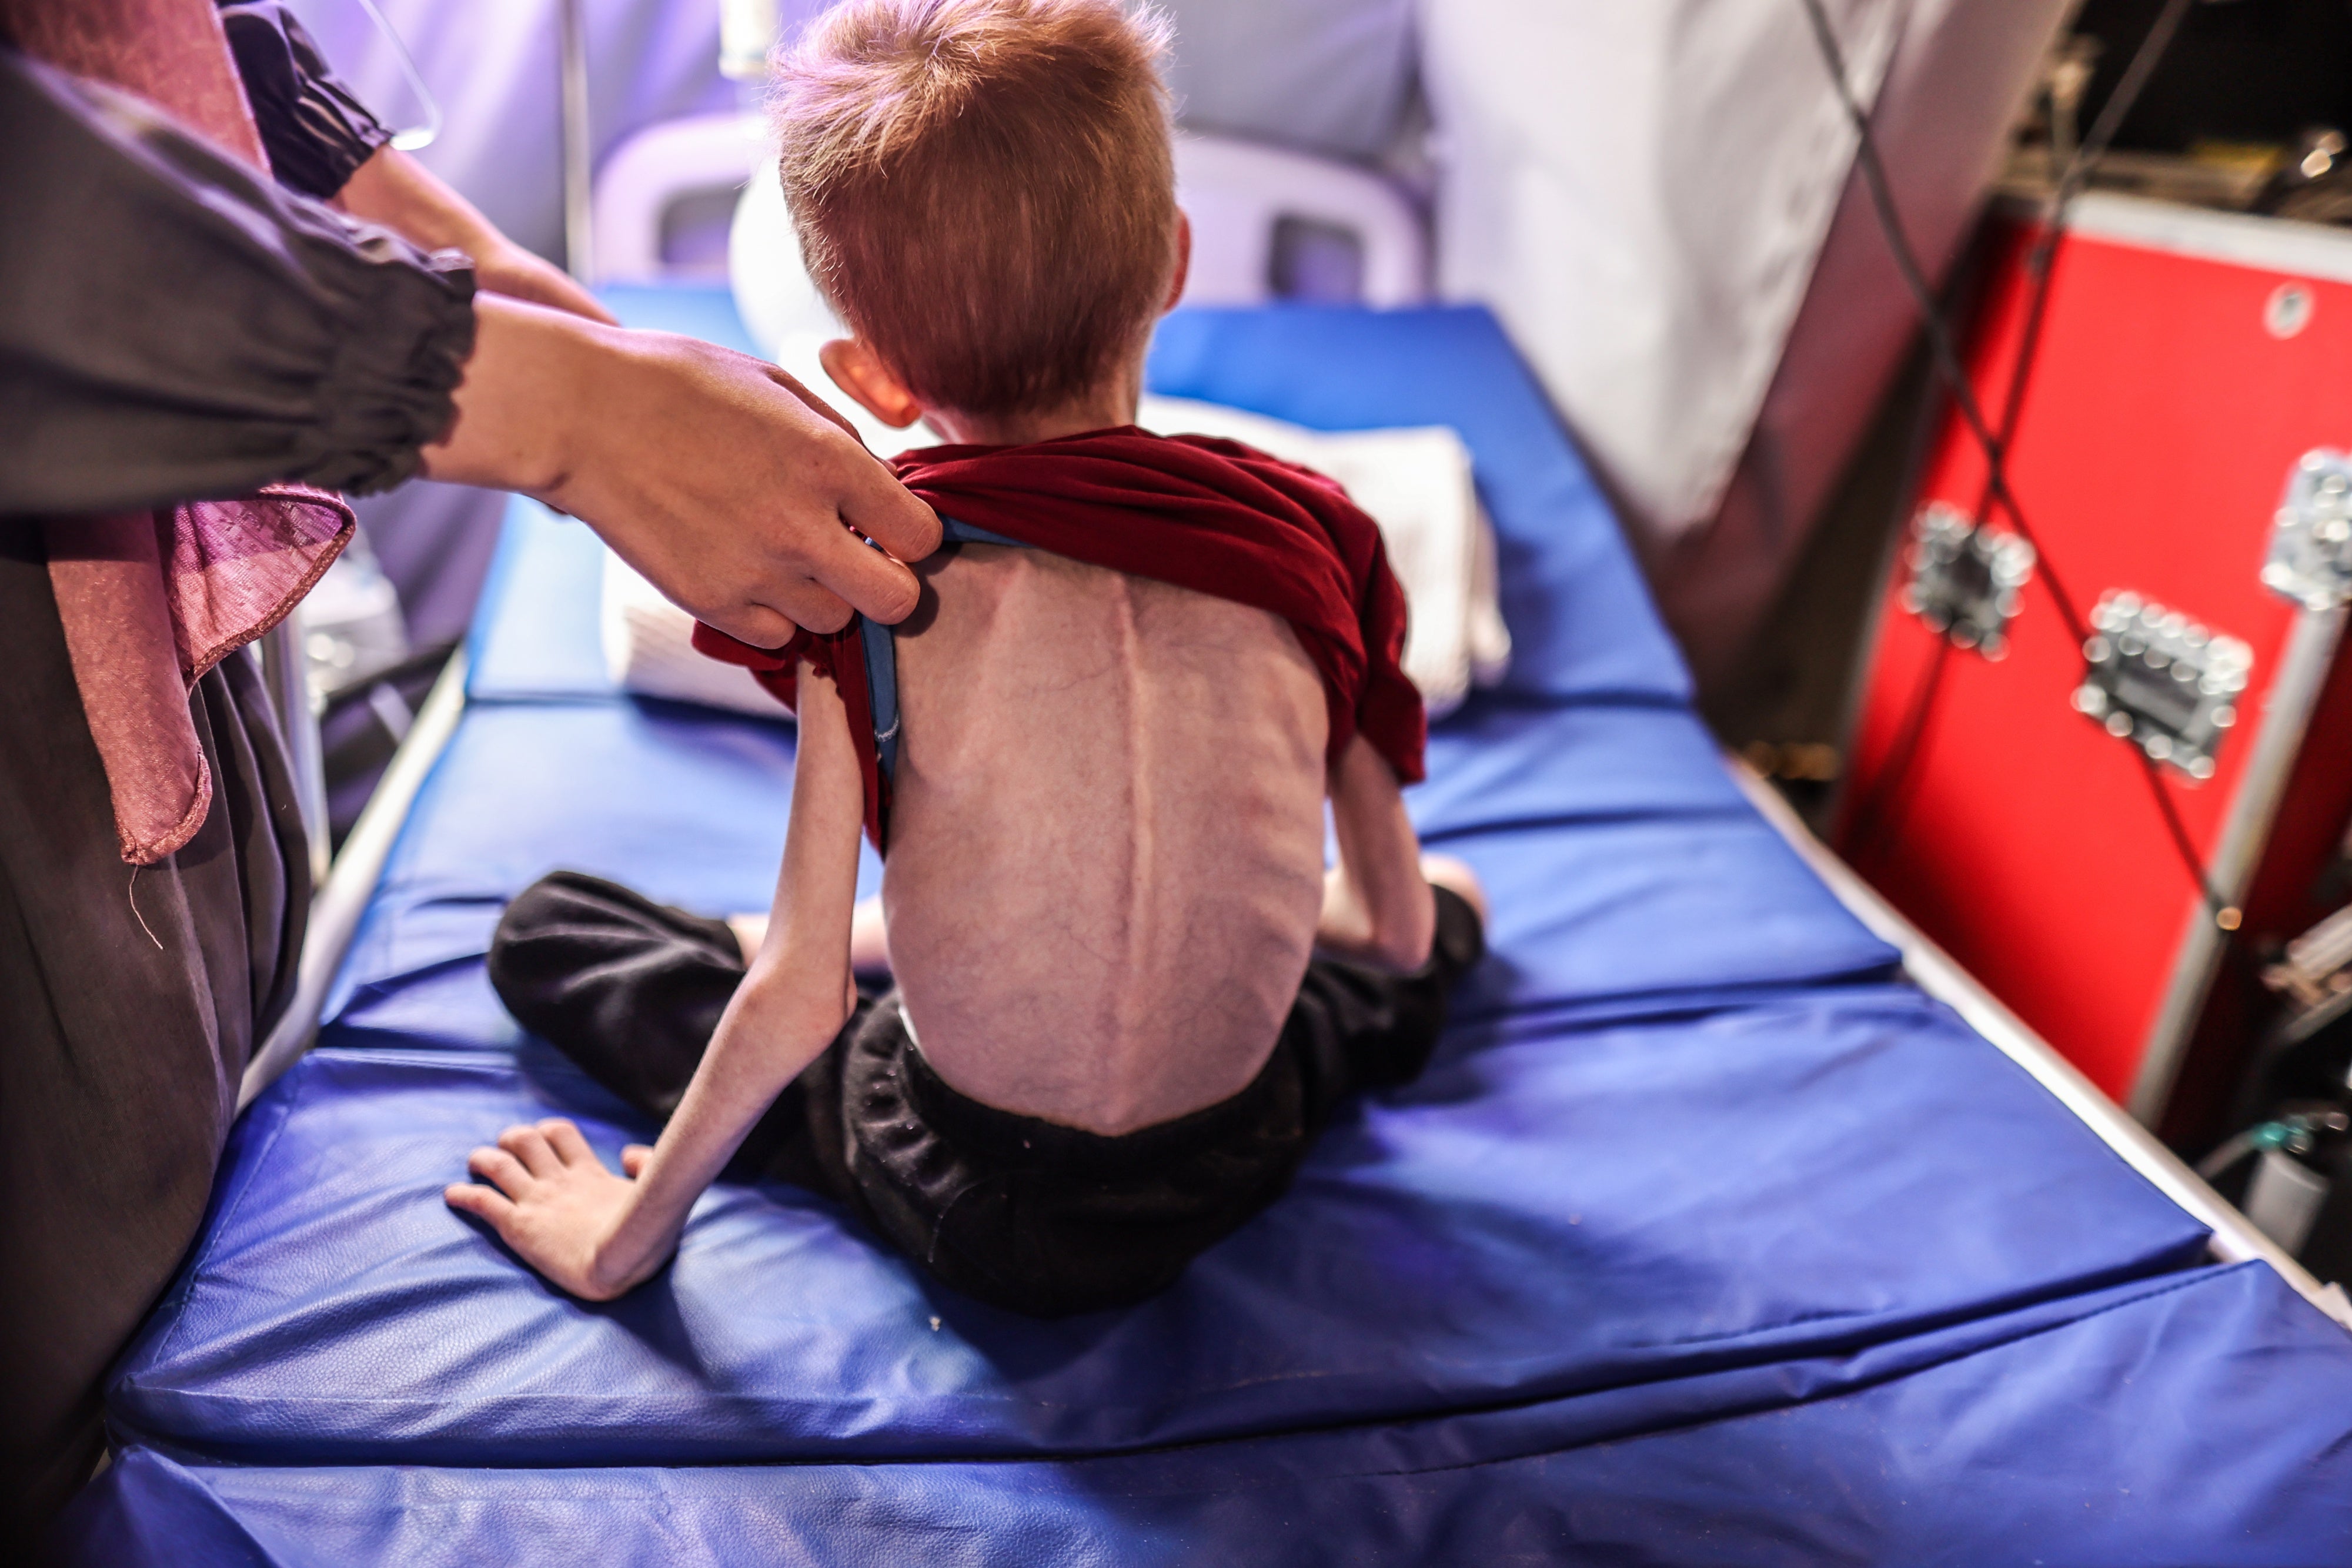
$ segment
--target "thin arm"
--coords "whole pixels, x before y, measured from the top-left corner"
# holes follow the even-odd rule
[[[849,942],[863,808],[862,785],[845,713],[834,684],[803,665],[799,689],[799,747],[786,846],[767,933],[680,1103],[637,1176],[635,1201],[597,1259],[598,1283],[617,1294],[654,1272],[673,1249],[689,1207],[713,1180],[778,1093],[830,1044],[845,1020],[850,995]]]
[[[1328,775],[1339,863],[1327,873],[1325,902],[1317,934],[1318,947],[1332,956],[1402,974],[1426,963],[1435,930],[1434,898],[1422,868],[1417,836],[1405,810],[1397,778],[1384,758],[1360,735],[1350,740]]]

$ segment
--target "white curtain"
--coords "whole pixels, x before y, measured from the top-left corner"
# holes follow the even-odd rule
[[[1856,141],[1798,0],[1423,0],[1423,73],[1439,138],[1438,257],[1442,290],[1496,308],[1627,509],[1669,615],[1704,675],[1736,653],[1771,600],[1881,394],[1915,319],[1854,172]],[[1962,239],[2065,0],[1825,0],[1857,97],[1869,107],[1908,229],[1929,270],[1940,277]]]
[[[1444,293],[1486,301],[1500,313],[1624,498],[1650,528],[1671,536],[1711,516],[1721,499],[1793,321],[1853,155],[1853,137],[1829,87],[1798,0],[1431,0],[1424,9],[1426,82],[1439,131],[1439,274]],[[1858,94],[1873,102],[1899,32],[1904,0],[1829,0]]]

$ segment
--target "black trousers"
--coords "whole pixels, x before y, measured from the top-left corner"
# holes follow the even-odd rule
[[[1401,977],[1318,957],[1311,963],[1273,1054],[1252,1083],[1223,1103],[1119,1136],[1106,1136],[1003,1111],[961,1094],[939,1078],[908,1035],[895,994],[866,995],[831,1048],[788,1086],[746,1143],[745,1155],[774,1175],[834,1197],[943,1282],[987,1302],[1046,1317],[1129,1303],[1164,1290],[1193,1258],[1280,1196],[1312,1142],[1349,1094],[1407,1083],[1420,1073],[1444,1025],[1450,988],[1484,952],[1478,916],[1456,894],[1437,889],[1438,937],[1423,970]],[[493,941],[489,977],[513,1016],[632,1104],[665,1120],[675,1109],[745,967],[730,929],[578,873],[555,873],[512,902]]]

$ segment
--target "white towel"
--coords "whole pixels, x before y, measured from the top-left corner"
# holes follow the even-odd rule
[[[1499,610],[1494,533],[1476,496],[1469,451],[1454,429],[1433,426],[1332,433],[1317,431],[1223,405],[1146,396],[1138,423],[1162,434],[1196,434],[1233,439],[1338,479],[1359,507],[1376,520],[1409,604],[1409,627],[1402,664],[1433,716],[1448,712],[1462,702],[1473,685],[1493,685],[1507,667],[1511,641]]]
[[[1454,430],[1437,426],[1339,433],[1318,432],[1243,411],[1203,402],[1146,397],[1138,422],[1162,434],[1198,434],[1234,439],[1337,478],[1379,526],[1408,601],[1410,619],[1403,664],[1433,716],[1452,710],[1475,685],[1492,685],[1507,667],[1511,643],[1499,610],[1493,529],[1476,498],[1468,451]],[[690,647],[692,621],[617,557],[607,552],[603,588],[602,634],[608,668],[625,691],[776,717],[788,716],[745,670],[702,657]],[[878,450],[924,443],[929,432],[887,433],[877,425],[865,434]]]
[[[748,713],[760,717],[790,721],[793,716],[759,685],[750,670],[703,656],[690,645],[695,619],[671,602],[617,555],[606,549],[601,595],[601,637],[608,670],[616,683],[630,693]]]

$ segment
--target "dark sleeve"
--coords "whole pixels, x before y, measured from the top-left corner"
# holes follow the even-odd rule
[[[219,14],[273,173],[282,184],[323,201],[336,195],[359,166],[391,138],[391,134],[330,69],[310,36],[278,0],[220,0]]]
[[[0,514],[117,510],[241,494],[278,479],[362,492],[390,487],[417,470],[420,448],[446,434],[474,330],[471,264],[455,251],[425,256],[401,239],[289,193],[130,98],[0,48]]]

